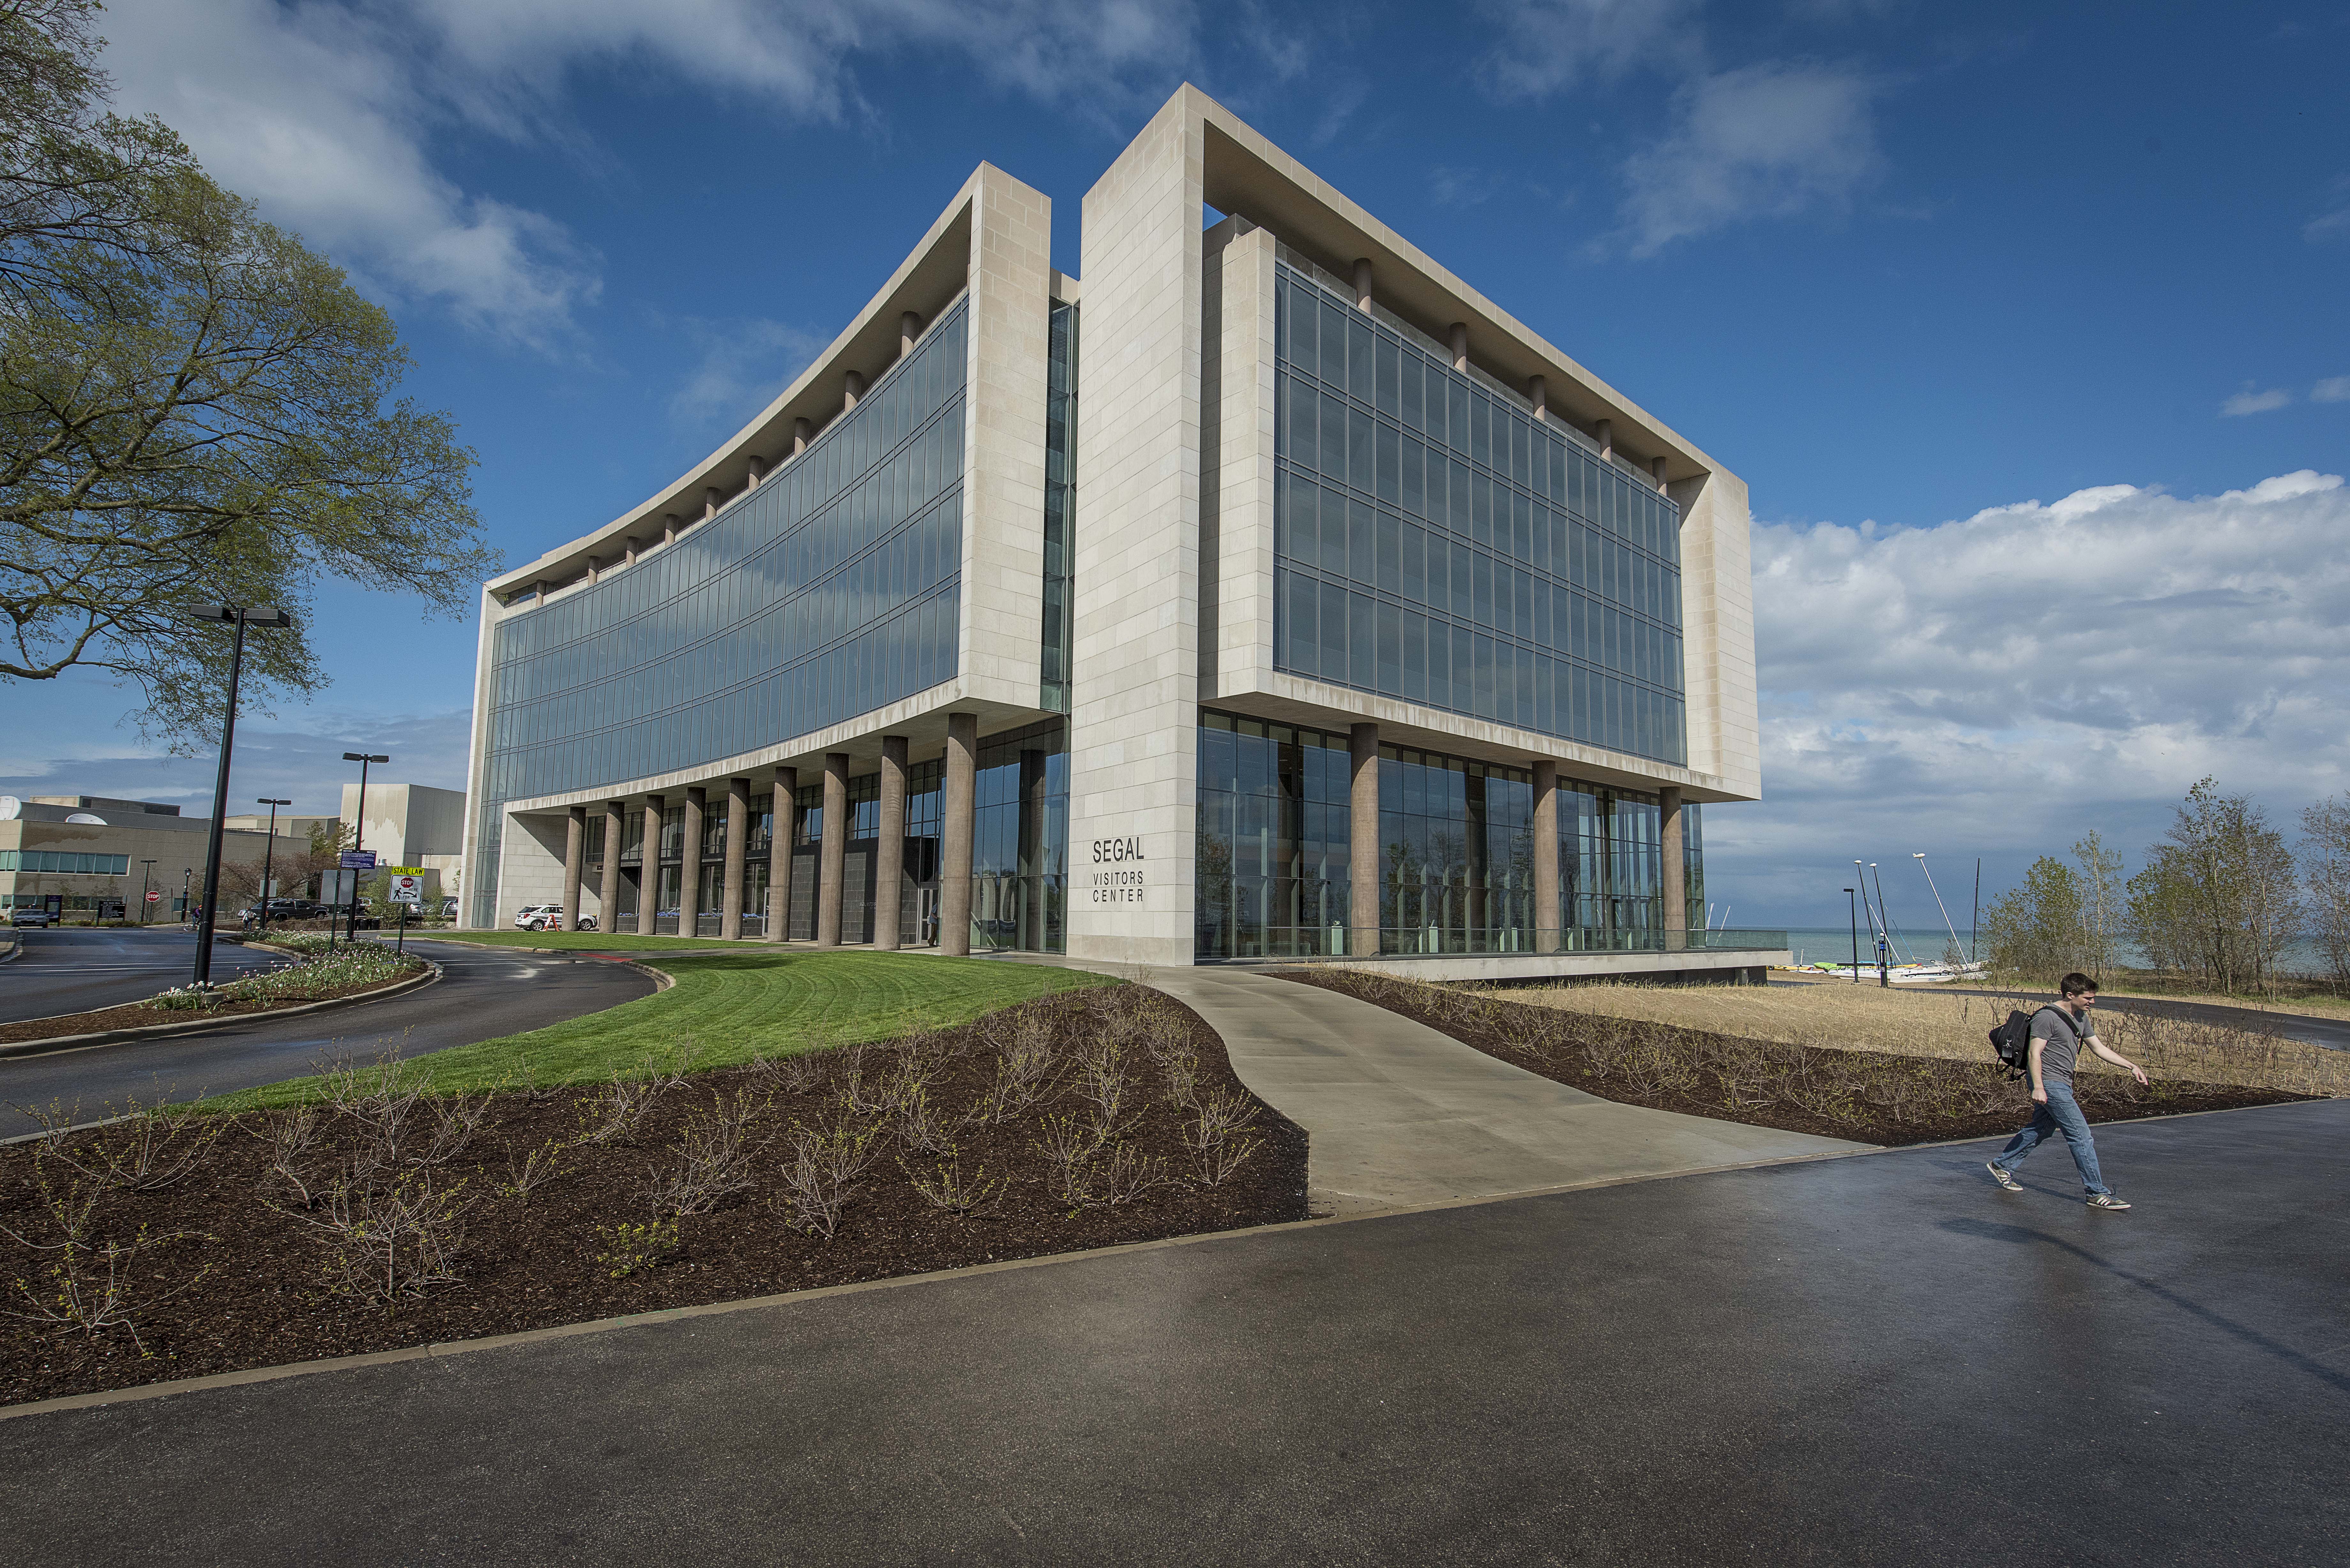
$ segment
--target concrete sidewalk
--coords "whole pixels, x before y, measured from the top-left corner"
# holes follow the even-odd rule
[[[1148,970],[1138,978],[1197,1011],[1225,1041],[1234,1071],[1250,1089],[1309,1134],[1309,1195],[1316,1212],[1343,1213],[1683,1172],[1863,1148],[1867,1145],[1619,1105],[1547,1080],[1367,1002],[1258,972],[1204,967]]]

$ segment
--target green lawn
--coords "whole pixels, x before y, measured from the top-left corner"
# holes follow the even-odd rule
[[[738,944],[713,938],[683,938],[671,936],[519,930],[479,931],[437,931],[422,935],[411,929],[409,940],[455,942],[552,950],[580,950],[608,951],[677,949],[704,950],[715,947],[733,948]],[[748,952],[774,951],[761,943],[742,944]]]
[[[658,965],[677,982],[666,992],[549,1027],[416,1057],[410,1066],[439,1092],[472,1091],[529,1079],[539,1084],[603,1080],[617,1072],[635,1075],[681,1044],[690,1046],[692,1067],[731,1066],[758,1054],[785,1054],[828,1044],[890,1038],[920,1026],[948,1027],[1038,996],[1073,988],[1116,982],[1093,974],[1043,966],[866,952],[778,952],[755,950],[670,959]],[[210,1102],[223,1110],[291,1104],[317,1096],[319,1080],[306,1076]]]

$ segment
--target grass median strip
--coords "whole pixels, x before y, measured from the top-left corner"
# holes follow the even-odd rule
[[[552,1026],[416,1057],[407,1070],[432,1093],[452,1094],[521,1085],[577,1084],[644,1075],[682,1051],[691,1071],[727,1066],[823,1046],[889,1039],[920,1028],[951,1028],[1007,1007],[1062,991],[1118,983],[1096,975],[1041,966],[872,953],[751,952],[669,957],[658,966],[676,981],[667,991]],[[312,1075],[207,1102],[207,1107],[229,1110],[291,1105],[324,1096],[325,1080]]]
[[[434,931],[429,934],[411,932],[411,940],[468,943],[473,945],[563,950],[615,951],[645,951],[684,950],[706,950],[717,946],[738,947],[748,952],[775,955],[775,950],[758,944],[722,943],[721,939],[578,931],[535,931],[518,929],[497,931]]]

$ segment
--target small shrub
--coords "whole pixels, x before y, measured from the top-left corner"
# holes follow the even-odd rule
[[[929,1175],[898,1161],[916,1192],[933,1208],[963,1219],[992,1209],[1000,1201],[1007,1187],[1007,1179],[989,1179],[984,1166],[967,1175],[962,1171],[955,1150],[950,1147]]]
[[[593,1231],[605,1249],[596,1254],[596,1262],[605,1268],[609,1277],[621,1278],[656,1266],[660,1260],[673,1253],[679,1245],[679,1226],[676,1219],[658,1219],[641,1223],[622,1223],[609,1227],[596,1225]]]
[[[850,1116],[841,1116],[830,1124],[814,1127],[795,1124],[791,1148],[779,1172],[778,1210],[786,1228],[830,1240],[836,1233],[840,1218],[876,1152],[873,1147],[879,1129]]]

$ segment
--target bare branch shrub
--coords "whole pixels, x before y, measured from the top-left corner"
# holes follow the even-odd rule
[[[269,1165],[265,1183],[272,1177],[285,1185],[306,1210],[313,1204],[316,1177],[305,1168],[305,1157],[310,1154],[321,1133],[321,1121],[315,1105],[304,1104],[289,1110],[266,1116],[261,1136],[268,1147]]]
[[[936,1152],[946,1147],[950,1132],[945,1119],[931,1102],[926,1090],[918,1089],[911,1097],[899,1104],[895,1127],[899,1139],[910,1148],[926,1153]]]
[[[582,1144],[603,1144],[634,1131],[652,1107],[658,1089],[650,1080],[629,1079],[616,1072],[607,1085],[579,1102],[577,1113],[581,1128],[574,1141]]]
[[[781,1191],[776,1205],[786,1228],[830,1240],[837,1231],[839,1219],[875,1154],[876,1127],[844,1115],[828,1125],[811,1127],[795,1123],[790,1149],[779,1171]]]
[[[95,1208],[109,1184],[69,1166],[75,1173],[60,1192],[46,1172],[45,1148],[36,1156],[34,1180],[40,1222],[28,1232],[0,1223],[0,1234],[46,1260],[45,1278],[38,1285],[20,1276],[12,1282],[24,1305],[7,1309],[7,1315],[45,1327],[74,1330],[91,1340],[119,1329],[128,1334],[142,1359],[151,1354],[138,1330],[136,1315],[192,1288],[211,1272],[210,1265],[173,1286],[160,1290],[142,1284],[138,1268],[144,1255],[180,1241],[212,1241],[208,1234],[186,1231],[154,1234],[143,1224],[128,1241],[94,1236]]]
[[[530,1194],[540,1187],[570,1172],[562,1160],[574,1146],[570,1141],[550,1137],[536,1147],[525,1151],[518,1159],[512,1147],[507,1151],[507,1179],[496,1189],[497,1194],[526,1203]]]
[[[402,1299],[421,1299],[434,1287],[456,1281],[455,1258],[463,1242],[471,1202],[463,1196],[468,1178],[440,1185],[431,1168],[409,1168],[394,1171],[376,1170],[356,1179],[338,1179],[320,1194],[315,1210],[283,1210],[315,1231],[326,1251],[323,1268],[329,1294],[352,1297],[392,1314]]]
[[[950,1147],[928,1176],[899,1160],[915,1191],[933,1208],[962,1219],[986,1210],[999,1202],[1008,1185],[1007,1179],[988,1179],[984,1166],[968,1175],[962,1172],[956,1151]]]
[[[191,1104],[165,1105],[130,1116],[98,1131],[78,1150],[49,1138],[44,1146],[105,1188],[143,1192],[161,1190],[179,1183],[203,1163],[236,1118],[218,1116],[198,1116]]]
[[[683,1216],[710,1212],[726,1199],[753,1186],[750,1158],[760,1144],[750,1137],[750,1127],[765,1102],[745,1088],[713,1096],[710,1113],[690,1116],[681,1128],[674,1166],[650,1178],[648,1198],[656,1213]]]
[[[1251,1135],[1258,1115],[1257,1106],[1244,1096],[1220,1088],[1196,1102],[1193,1116],[1182,1124],[1182,1136],[1197,1178],[1204,1186],[1219,1186],[1243,1166],[1263,1144],[1263,1137]]]
[[[1057,1057],[1052,1020],[1035,1012],[1025,1012],[1013,1023],[998,1064],[996,1077],[987,1099],[990,1120],[999,1123],[1019,1115],[1059,1087],[1055,1069]]]

